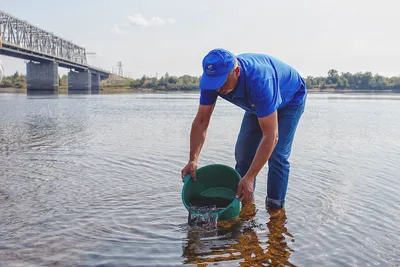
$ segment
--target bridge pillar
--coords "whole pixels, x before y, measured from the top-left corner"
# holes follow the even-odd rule
[[[68,74],[68,93],[81,93],[85,94],[86,93],[90,93],[91,89],[91,83],[92,79],[91,78],[91,74],[89,71],[77,72],[70,70]]]
[[[91,92],[94,93],[99,93],[100,89],[100,75],[98,74],[92,74],[91,79]]]
[[[51,93],[58,94],[59,83],[58,68],[58,63],[54,62],[43,62],[39,63],[29,62],[27,64],[27,75],[26,79],[27,85],[27,89],[28,93]]]

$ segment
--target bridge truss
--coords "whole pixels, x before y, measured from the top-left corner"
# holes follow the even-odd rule
[[[72,62],[82,65],[87,65],[86,53],[86,49],[74,44],[47,31],[41,29],[25,21],[12,16],[0,10],[0,47],[6,45],[15,49],[22,49],[29,52],[29,51]]]

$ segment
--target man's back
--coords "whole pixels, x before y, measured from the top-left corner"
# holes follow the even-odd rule
[[[275,81],[276,87],[275,89],[278,90],[282,100],[281,106],[285,106],[288,104],[298,104],[303,102],[306,94],[306,85],[300,74],[293,68],[280,60],[266,54],[252,53],[245,53],[237,55],[237,58],[243,70],[242,75],[246,75],[246,86],[250,89],[258,86],[253,86],[261,80],[270,79]]]

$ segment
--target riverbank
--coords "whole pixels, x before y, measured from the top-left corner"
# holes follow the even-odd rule
[[[156,90],[148,88],[137,88],[121,87],[115,86],[117,87],[108,87],[100,89],[100,94],[109,94],[132,93],[181,93],[200,92],[197,90]],[[313,94],[323,93],[342,94],[400,94],[400,90],[354,90],[348,89],[340,90],[332,88],[323,89],[313,88],[312,89],[308,89],[308,93]],[[17,88],[10,87],[6,88],[0,88],[0,93],[26,93],[26,88]],[[59,94],[68,94],[68,87],[60,87],[59,90]]]
[[[108,88],[101,88],[100,91],[101,94],[105,94],[122,93],[139,93],[137,92],[146,93],[155,92],[154,90],[148,89],[144,89],[124,88],[117,87],[113,88],[112,87]],[[26,88],[18,88],[9,87],[5,88],[0,88],[0,93],[26,93]],[[67,94],[69,89],[65,88],[59,88],[59,94]]]
[[[0,88],[0,93],[25,93],[26,91],[26,89],[22,88],[15,88],[9,87],[11,88]]]

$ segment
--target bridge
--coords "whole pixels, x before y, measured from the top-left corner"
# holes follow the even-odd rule
[[[108,78],[110,73],[106,70],[91,66],[87,64],[86,49],[29,23],[8,14],[0,10],[0,54],[3,55],[28,60],[26,76],[28,92],[43,91],[58,93],[59,82],[58,67],[69,68],[68,77],[68,92],[97,92],[100,88],[100,80]]]

